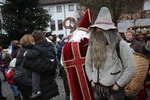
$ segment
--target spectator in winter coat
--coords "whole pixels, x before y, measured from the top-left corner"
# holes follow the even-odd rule
[[[28,50],[32,50],[33,48],[37,48],[39,50],[40,54],[38,57],[34,58],[29,57],[31,58],[26,57],[24,61],[24,67],[25,67],[32,71],[36,71],[36,72],[40,73],[40,85],[42,93],[43,94],[36,98],[31,99],[34,100],[48,100],[57,95],[58,95],[58,87],[54,79],[55,73],[55,67],[53,62],[45,60],[46,58],[47,60],[47,53],[43,53],[43,51],[47,52],[48,51],[52,49],[50,48],[54,48],[50,45],[53,45],[49,42],[47,42],[45,36],[44,37],[43,32],[38,30],[39,31],[35,31],[31,34],[34,34],[32,38],[32,39],[29,39],[29,37],[23,37],[20,41],[21,46],[20,53],[19,53],[17,58],[18,58],[16,65],[19,66],[21,63],[24,57],[24,52]],[[32,90],[31,86],[27,86],[20,84],[19,83],[18,87],[21,91],[22,94],[24,98],[24,100],[30,100],[29,96],[31,95]],[[32,40],[33,42],[35,40],[36,45],[34,47],[33,44],[31,41]],[[33,39],[33,38],[34,36],[34,40]],[[42,47],[44,46],[45,48]]]
[[[11,43],[12,47],[11,55],[12,59],[15,58],[16,58],[19,47],[19,42],[17,40],[13,40]]]
[[[8,83],[9,83],[12,90],[13,91],[15,100],[21,100],[21,98],[19,90],[18,90],[16,85],[15,84],[14,80],[13,80],[15,69],[16,58],[15,58],[10,62],[9,67],[10,67],[6,73],[5,75],[8,81]]]
[[[70,100],[70,94],[69,85],[68,84],[66,70],[65,72],[64,66],[62,66],[61,62],[61,58],[62,50],[63,46],[69,41],[69,37],[66,37],[63,39],[62,40],[59,44],[58,43],[56,47],[57,53],[58,62],[59,66],[58,65],[59,69],[59,73],[60,77],[62,77],[65,91],[66,95],[66,100]]]
[[[150,87],[150,65],[149,63],[149,67],[147,76],[145,80],[145,82],[143,87],[140,91],[138,95],[138,100],[150,100],[147,98],[150,98],[150,89],[149,91]],[[142,48],[142,54],[146,56],[146,57],[150,59],[150,36],[147,36],[145,39],[145,43]]]
[[[133,51],[133,52],[142,53],[142,44],[138,41],[135,39],[135,36],[136,34],[134,30],[129,30],[126,32],[126,36],[124,37],[126,37],[126,41],[130,47]]]
[[[62,40],[56,47],[57,49],[57,57],[60,62],[61,57],[62,47],[70,40],[68,39],[70,38],[66,37],[63,39]]]
[[[3,73],[4,77],[3,81],[5,81],[3,82],[7,81],[6,77],[5,76],[5,70],[9,69],[8,68],[9,63],[11,60],[11,58],[9,54],[7,53],[9,52],[7,52],[4,50],[0,52],[1,53],[0,64],[0,71]]]
[[[39,46],[40,45],[37,45],[33,46],[33,49],[27,50],[26,54],[25,52],[25,57],[28,59],[34,59],[40,56],[41,56],[41,54],[43,55],[43,59],[48,62],[54,62],[55,57],[54,53],[54,49],[52,43],[47,42],[47,40],[45,41],[45,37],[41,31],[34,31],[33,34],[33,36],[38,34],[39,37],[41,33],[42,34],[40,38],[43,40],[44,38],[45,43],[44,44]],[[40,73],[38,72],[32,71],[32,89],[33,87],[32,91],[33,91],[31,96],[29,97],[32,98],[36,98],[36,97],[41,95],[42,93],[40,85]],[[35,40],[37,44],[37,36],[35,39]],[[42,40],[38,40],[38,42],[40,41]],[[35,68],[37,67],[35,66],[34,66]]]
[[[17,59],[16,63],[16,67],[19,67],[21,64],[24,58],[24,56],[23,56],[25,51],[30,50],[28,49],[32,49],[33,45],[35,45],[34,39],[33,39],[32,35],[27,34],[25,35],[20,39],[20,43],[21,45],[19,49],[18,50]],[[15,82],[18,88],[22,95],[24,100],[30,100],[29,97],[30,96],[32,92],[31,93],[32,89],[32,88],[28,86],[21,84],[17,82]]]
[[[148,35],[145,39],[145,44],[142,48],[142,54],[149,58],[150,58],[150,35]]]
[[[7,100],[7,98],[2,95],[2,87],[1,76],[0,79],[0,100]]]
[[[1,77],[0,80],[0,100],[6,100],[7,98],[2,95],[2,86]],[[2,52],[2,46],[0,46],[0,59],[2,59],[2,55],[1,50]]]

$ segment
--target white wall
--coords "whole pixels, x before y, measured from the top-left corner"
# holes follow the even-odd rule
[[[128,28],[133,26],[137,26],[150,25],[150,18],[146,18],[148,19],[136,19],[135,22],[135,24],[133,20],[127,20],[119,22],[118,25],[119,32],[126,32]],[[144,5],[143,11],[144,10],[150,10],[150,0],[145,0]]]
[[[70,34],[70,29],[65,29],[63,26],[63,30],[58,30],[58,25],[57,20],[62,20],[63,22],[65,18],[70,17],[74,17],[76,19],[75,17],[77,17],[76,13],[77,15],[76,11],[77,13],[77,8],[76,10],[77,6],[76,8],[77,4],[78,3],[67,3],[69,4],[64,4],[54,5],[46,6],[43,8],[49,10],[49,14],[52,15],[52,20],[55,20],[55,29],[57,30],[53,31],[52,30],[52,34],[57,34],[55,35],[64,34],[65,37],[66,35]],[[68,6],[70,5],[74,5],[74,11],[69,11]],[[62,6],[62,12],[60,12],[58,13],[57,11],[57,7],[55,6]],[[51,31],[50,26],[49,28],[48,26],[47,31]],[[51,10],[52,8],[53,10],[54,11]]]
[[[150,10],[150,0],[145,0],[144,6],[144,10]]]
[[[123,21],[118,23],[118,26],[119,32],[126,32],[128,28],[133,26],[137,26],[150,25],[150,18],[146,19],[139,19],[135,20],[135,24],[133,20],[129,20]]]

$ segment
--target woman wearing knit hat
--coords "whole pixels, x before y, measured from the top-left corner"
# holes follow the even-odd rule
[[[0,79],[0,100],[6,100],[7,98],[2,95],[2,87],[1,76]],[[2,59],[2,55],[1,50],[2,52],[2,46],[0,46],[0,59]]]

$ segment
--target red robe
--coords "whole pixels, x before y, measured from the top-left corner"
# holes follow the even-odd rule
[[[72,99],[75,100],[94,100],[94,98],[91,87],[90,86],[89,82],[87,78],[87,75],[85,73],[85,67],[84,62],[85,64],[85,58],[88,45],[88,39],[84,38],[84,40],[81,40],[80,44],[79,42],[69,42],[66,44],[65,45],[62,50],[62,54],[64,66],[66,70],[69,84],[70,90],[72,95]]]

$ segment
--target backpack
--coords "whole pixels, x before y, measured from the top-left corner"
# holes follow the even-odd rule
[[[118,56],[121,61],[122,61],[120,55],[120,40],[116,45],[116,51]]]
[[[24,59],[23,60],[19,67],[17,67],[14,73],[14,75],[13,79],[15,82],[15,83],[24,85],[29,86],[33,85],[32,84],[32,71],[27,69],[23,67]]]

